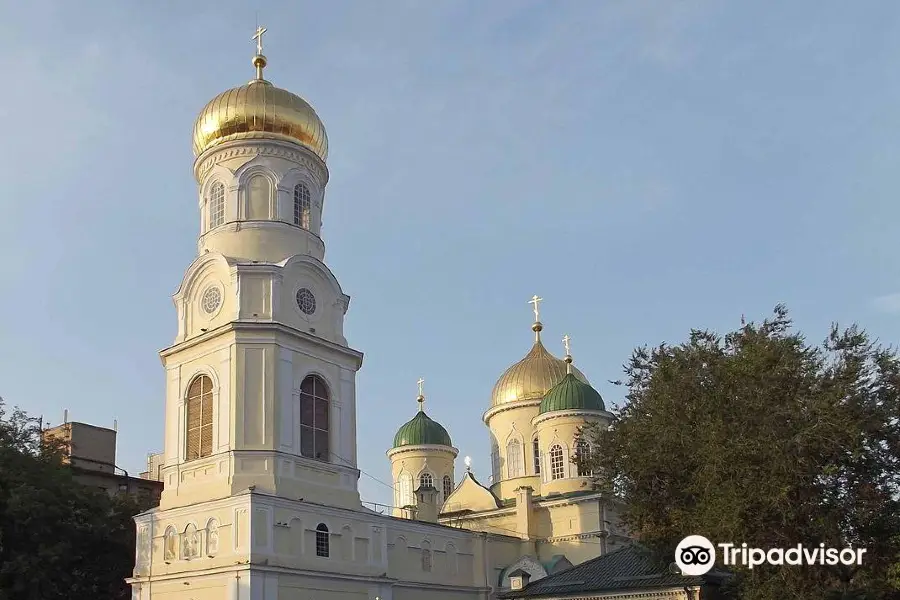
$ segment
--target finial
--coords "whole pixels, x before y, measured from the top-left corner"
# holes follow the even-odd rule
[[[566,334],[563,338],[563,342],[565,350],[565,355],[564,359],[566,363],[567,367],[567,373],[570,374],[572,373],[572,364],[573,360],[570,351],[570,342],[571,338]]]
[[[471,457],[467,455],[464,459],[465,464],[466,468],[467,471],[471,471]]]
[[[252,63],[256,69],[256,79],[253,81],[265,81],[263,77],[263,70],[267,64],[267,59],[262,53],[263,48],[262,43],[262,36],[267,32],[267,28],[258,25],[255,34],[252,36],[251,41],[256,41],[256,54],[253,58]]]
[[[423,411],[424,409],[423,403],[424,405],[425,398],[423,390],[424,380],[423,378],[419,378],[417,382],[418,386],[418,392],[417,401],[419,405],[419,411]]]
[[[542,325],[540,321],[539,314],[539,304],[543,299],[535,295],[534,295],[528,303],[533,305],[533,309],[535,320],[532,326],[532,329],[535,333],[535,342],[540,342],[540,333],[542,329]]]

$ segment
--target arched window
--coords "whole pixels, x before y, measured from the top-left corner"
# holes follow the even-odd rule
[[[443,499],[445,503],[453,491],[452,479],[449,475],[445,475],[442,482],[443,486]]]
[[[431,474],[426,472],[420,475],[419,483],[420,487],[434,487],[433,478]]]
[[[293,215],[293,220],[294,224],[308,230],[310,227],[310,218],[311,196],[309,188],[303,183],[299,183],[294,187],[293,198],[294,196]]]
[[[415,504],[415,500],[413,496],[412,481],[412,474],[405,472],[399,476],[398,489],[397,508],[401,508]]]
[[[588,477],[594,475],[589,465],[582,464],[582,462],[590,460],[591,454],[591,450],[587,441],[582,438],[580,438],[575,441],[576,454],[575,458],[577,463],[578,475]]]
[[[186,408],[186,445],[185,460],[193,460],[211,455],[212,451],[213,417],[213,388],[211,380],[208,376],[202,375],[193,380],[188,389]]]
[[[301,384],[300,405],[300,421],[301,455],[319,460],[330,461],[329,442],[329,403],[330,397],[328,389],[324,381],[319,376],[311,375],[305,378]]]
[[[432,571],[432,554],[431,549],[430,542],[426,541],[423,541],[421,547],[422,545],[422,570],[428,572]]]
[[[260,174],[252,176],[249,180],[247,188],[247,220],[266,220],[270,219],[270,208],[271,186],[268,178]]]
[[[493,481],[499,481],[500,477],[500,460],[499,447],[497,444],[497,442],[492,439],[491,448],[491,456],[492,478]]]
[[[323,523],[319,523],[316,528],[316,555],[319,557],[329,557],[330,553],[330,543],[328,526]]]
[[[541,472],[541,457],[540,452],[539,441],[536,436],[533,441],[533,451],[534,473],[539,475]]]
[[[550,461],[551,479],[554,480],[563,478],[565,474],[564,467],[564,457],[562,447],[558,444],[554,444],[550,449]]]
[[[509,478],[513,478],[522,476],[523,461],[522,444],[518,439],[513,439],[508,442],[506,452],[507,476]]]
[[[221,225],[224,223],[225,207],[225,190],[224,186],[221,182],[217,182],[212,185],[210,190],[207,209],[208,213],[208,229],[212,229]]]

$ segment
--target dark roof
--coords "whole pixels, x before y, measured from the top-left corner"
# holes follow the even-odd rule
[[[521,590],[510,590],[498,594],[497,598],[538,598],[548,596],[558,596],[643,589],[695,586],[701,585],[704,580],[700,577],[684,576],[671,573],[666,565],[654,561],[646,549],[638,545],[631,545],[624,548],[608,553],[565,570],[530,583]]]

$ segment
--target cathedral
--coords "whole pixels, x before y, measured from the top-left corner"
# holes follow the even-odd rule
[[[562,360],[547,351],[542,340],[538,297],[534,297],[533,347],[499,377],[483,419],[492,440],[492,478],[480,483],[466,467],[461,481],[455,481],[457,451],[447,430],[428,416],[421,381],[416,414],[399,427],[387,455],[392,470],[394,505],[389,515],[365,508],[358,492],[356,380],[364,355],[349,345],[342,328],[350,299],[327,265],[320,226],[328,180],[328,142],[325,127],[308,101],[264,79],[263,28],[256,29],[255,78],[208,101],[193,128],[194,175],[198,185],[199,232],[197,254],[173,297],[178,320],[174,344],[160,352],[166,379],[164,446],[160,471],[164,485],[159,506],[136,517],[136,564],[130,582],[135,600],[418,600],[485,600],[520,586],[522,579],[536,581],[630,544],[619,524],[619,501],[592,489],[590,474],[579,469],[572,457],[591,450],[578,442],[578,429],[588,423],[607,423],[613,417],[568,352]]]

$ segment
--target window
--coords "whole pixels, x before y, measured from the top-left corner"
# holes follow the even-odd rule
[[[266,220],[270,218],[269,206],[270,204],[271,188],[269,179],[262,175],[258,174],[253,176],[249,179],[247,193],[247,220]]]
[[[186,406],[186,421],[187,427],[185,460],[193,460],[212,455],[213,411],[213,388],[211,379],[207,376],[203,375],[194,379],[188,390]]]
[[[445,503],[453,491],[453,486],[451,477],[448,475],[443,476],[443,498]]]
[[[310,216],[311,196],[309,188],[303,183],[298,183],[294,188],[294,197],[293,220],[294,224],[308,230],[310,227]]]
[[[220,182],[216,182],[211,186],[208,202],[208,230],[224,224],[225,202],[225,190],[224,185]]]
[[[533,450],[534,472],[536,474],[541,474],[541,459],[539,443],[538,437],[533,440]]]
[[[316,528],[316,555],[319,557],[329,557],[330,553],[330,547],[329,532],[328,528],[324,523],[320,523]]]
[[[433,482],[433,476],[429,473],[423,473],[420,477],[419,483],[420,487],[434,487]]]
[[[499,448],[496,443],[492,441],[491,452],[492,475],[491,479],[495,481],[500,479],[500,463]]]
[[[592,471],[588,465],[583,465],[581,461],[586,461],[590,459],[591,453],[590,447],[587,441],[581,438],[575,441],[576,455],[576,459],[578,472],[578,476],[588,477],[593,475]]]
[[[403,508],[403,507],[415,504],[412,487],[412,474],[405,472],[400,475],[398,483],[398,487],[397,508]]]
[[[317,376],[311,375],[304,379],[301,385],[300,403],[301,443],[301,455],[323,461],[329,461],[330,457],[329,446],[329,393],[325,382]]]
[[[508,442],[506,451],[507,475],[508,478],[514,478],[523,475],[522,470],[522,443],[517,439],[513,439]]]
[[[432,571],[432,554],[430,544],[431,543],[427,541],[422,541],[422,570],[428,572]]]
[[[562,447],[558,444],[553,444],[550,448],[550,479],[562,479],[566,473],[563,461],[563,452]]]

